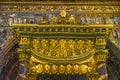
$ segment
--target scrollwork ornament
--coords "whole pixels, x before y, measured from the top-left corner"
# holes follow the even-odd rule
[[[65,72],[65,66],[64,65],[60,65],[59,68],[59,73],[62,74]]]
[[[52,66],[52,73],[55,74],[57,73],[58,69],[58,68],[54,63]]]
[[[50,65],[48,64],[47,63],[44,67],[45,72],[44,70],[45,73],[50,73]]]
[[[86,65],[82,64],[81,66],[81,70],[83,74],[87,72],[87,69]]]
[[[79,64],[78,66],[77,64],[73,66],[73,70],[75,74],[78,74],[80,70]]]
[[[43,71],[43,65],[41,64],[39,64],[37,70],[38,73],[42,73]]]
[[[72,72],[72,67],[69,63],[66,67],[66,71],[68,75],[69,74]]]

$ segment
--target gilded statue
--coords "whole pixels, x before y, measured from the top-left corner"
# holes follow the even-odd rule
[[[66,17],[66,11],[64,10],[60,10],[60,16],[62,17]]]
[[[85,45],[85,42],[82,40],[78,40],[77,43],[77,49],[79,50],[83,50]]]
[[[75,24],[75,19],[74,15],[72,15],[69,17],[69,21],[71,24]]]
[[[65,20],[66,16],[66,11],[64,10],[60,10],[61,22],[63,24],[67,23],[66,22],[66,18]]]

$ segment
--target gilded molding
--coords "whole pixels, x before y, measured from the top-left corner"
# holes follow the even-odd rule
[[[89,67],[91,66],[84,64],[86,63],[78,64],[49,64],[51,63],[45,64],[40,64],[42,63],[39,64],[34,67],[30,67],[31,72],[28,73],[32,73],[33,70],[34,72],[44,74],[44,73],[51,74],[84,74],[88,72],[91,73],[92,69],[92,67]]]

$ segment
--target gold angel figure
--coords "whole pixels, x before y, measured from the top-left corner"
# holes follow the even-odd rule
[[[85,42],[81,40],[80,40],[78,41],[77,42],[77,49],[83,49],[84,47]]]

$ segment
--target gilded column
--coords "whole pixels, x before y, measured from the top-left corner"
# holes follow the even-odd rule
[[[99,50],[95,57],[96,57],[97,63],[98,76],[98,80],[108,80],[108,76],[106,66],[106,61],[108,54],[108,50]]]
[[[31,56],[29,52],[30,52],[29,49],[18,49],[17,52],[18,50],[19,62],[19,67],[18,76],[18,80],[26,80],[27,76],[26,78],[27,74],[27,67],[30,57]]]

